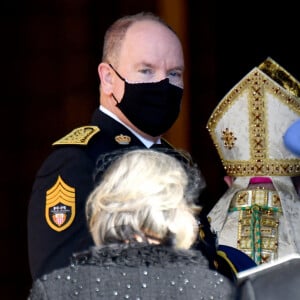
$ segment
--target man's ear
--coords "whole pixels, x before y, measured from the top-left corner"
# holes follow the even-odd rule
[[[103,62],[98,65],[98,74],[100,79],[101,85],[101,90],[106,94],[112,94],[112,86],[113,79],[111,67],[106,63],[103,63]]]

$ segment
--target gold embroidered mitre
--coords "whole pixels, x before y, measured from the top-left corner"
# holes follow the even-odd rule
[[[300,117],[300,83],[290,74],[271,58],[267,58],[260,66],[253,69],[227,93],[214,110],[207,123],[207,127],[227,174],[234,177],[247,176],[300,176],[300,159],[285,148],[283,141],[283,136],[288,127]]]

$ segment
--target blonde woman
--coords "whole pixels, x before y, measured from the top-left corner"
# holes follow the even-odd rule
[[[195,216],[199,213],[200,207],[195,205],[201,191],[205,187],[205,183],[198,169],[187,161],[185,163],[162,151],[136,149],[114,157],[101,177],[101,181],[89,195],[86,206],[88,226],[96,246],[85,252],[74,256],[74,260],[70,266],[53,272],[37,280],[32,288],[31,299],[68,299],[76,295],[78,299],[203,299],[218,299],[233,299],[233,288],[230,281],[209,268],[208,261],[199,250],[189,250],[195,242],[199,230]]]

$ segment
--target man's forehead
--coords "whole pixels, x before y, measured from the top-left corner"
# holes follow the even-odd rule
[[[157,68],[164,64],[167,69],[183,69],[184,66],[183,51],[181,44],[177,36],[167,27],[165,25],[153,20],[146,20],[144,21],[138,21],[130,26],[126,34],[119,53],[119,63],[125,62],[127,65],[129,61],[132,68],[134,64],[137,67],[150,67]]]
[[[149,37],[149,34],[153,39],[157,38],[157,35],[161,35],[166,37],[178,39],[178,38],[174,32],[169,28],[165,25],[157,21],[153,20],[141,20],[134,23],[128,28],[125,36],[125,40],[129,40],[132,39],[136,42],[140,39],[144,39]]]

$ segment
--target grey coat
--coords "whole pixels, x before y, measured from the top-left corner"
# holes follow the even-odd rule
[[[207,260],[200,251],[178,251],[170,247],[140,244],[135,246],[121,245],[115,245],[99,248],[93,248],[89,251],[74,256],[71,265],[43,276],[35,281],[28,299],[35,300],[50,299],[48,300],[71,299],[132,299],[136,300],[175,299],[193,300],[198,299],[234,299],[234,287],[229,279],[210,269]]]

